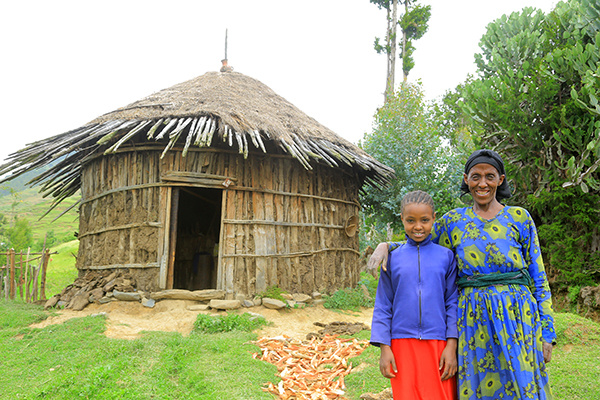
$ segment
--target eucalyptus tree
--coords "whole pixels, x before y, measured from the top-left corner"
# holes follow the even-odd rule
[[[413,42],[421,38],[426,32],[428,28],[428,23],[431,13],[431,5],[424,6],[419,4],[414,0],[370,0],[370,2],[376,5],[381,9],[385,9],[387,13],[386,17],[387,25],[386,36],[383,43],[379,37],[375,38],[374,48],[379,54],[384,53],[387,57],[387,65],[386,88],[384,96],[386,101],[395,89],[395,74],[396,50],[398,45],[400,52],[400,57],[402,60],[403,82],[406,82],[410,71],[414,66],[413,53],[415,49]],[[397,39],[397,26],[401,27],[402,37],[399,43]],[[398,5],[404,5],[404,13],[398,17]]]

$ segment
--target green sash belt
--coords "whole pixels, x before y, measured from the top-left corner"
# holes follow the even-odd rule
[[[456,283],[459,289],[467,287],[485,287],[499,285],[518,284],[520,285],[531,286],[533,282],[531,277],[526,269],[520,269],[522,270],[512,272],[502,273],[480,274],[469,276],[464,276],[459,278]]]

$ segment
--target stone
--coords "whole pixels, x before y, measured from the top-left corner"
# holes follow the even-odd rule
[[[244,300],[246,300],[246,296],[243,294],[236,294],[235,297],[236,300],[238,300],[243,303]]]
[[[44,307],[45,310],[53,307],[59,302],[60,297],[59,295],[55,295],[53,296],[45,302]]]
[[[115,290],[114,289],[113,294],[114,298],[121,301],[140,301],[141,299],[140,293],[136,292],[122,292]]]
[[[293,300],[293,295],[291,294],[285,293],[281,293],[281,295],[284,299],[289,300]]]
[[[150,294],[150,297],[155,300],[169,299],[178,300],[206,301],[214,299],[225,299],[225,292],[221,290],[208,289],[202,290],[191,291],[182,289],[169,289],[158,292],[154,292]]]
[[[111,291],[110,296],[107,295],[99,299],[98,302],[101,304],[105,304],[109,303],[113,301],[116,301],[114,297],[113,298],[112,293]]]
[[[89,303],[89,294],[87,293],[82,293],[73,297],[73,298],[70,302],[67,308],[71,309],[75,311],[80,311],[84,309]]]
[[[321,305],[325,303],[325,299],[315,299],[317,300],[313,300],[313,304],[316,305]]]
[[[191,305],[185,308],[188,310],[191,311],[206,311],[209,309],[209,305],[205,304],[199,304],[195,305]]]
[[[95,302],[102,298],[104,296],[104,292],[103,288],[95,288],[90,292],[89,301],[90,302]]]
[[[301,293],[296,293],[292,294],[292,297],[295,302],[300,302],[304,303],[308,302],[312,300],[311,296]]]
[[[283,302],[279,300],[266,297],[262,299],[262,305],[267,308],[272,309],[281,309],[286,307],[286,303]]]
[[[242,302],[242,306],[246,308],[254,307],[255,305],[253,301],[251,300],[243,300]]]
[[[250,315],[250,320],[254,320],[260,318],[264,319],[266,318],[262,315],[258,313],[250,312],[245,312]]]
[[[261,306],[262,304],[262,298],[257,296],[255,296],[253,300],[254,306]]]
[[[314,291],[316,292],[313,292],[311,297],[315,300],[318,300],[322,298],[322,294],[320,292]]]
[[[584,305],[588,307],[593,308],[600,309],[600,286],[595,287],[589,286],[580,288],[579,297]]]
[[[155,305],[155,300],[150,298],[142,297],[141,302],[141,304],[145,307],[149,308],[153,308]]]
[[[297,304],[296,301],[292,300],[286,300],[287,306],[291,308],[295,308],[296,304]]]
[[[222,300],[214,299],[209,302],[209,307],[213,309],[224,310],[226,310],[237,309],[241,307],[241,302],[238,300]]]

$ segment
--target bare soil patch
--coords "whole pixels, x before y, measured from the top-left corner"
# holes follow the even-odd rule
[[[202,311],[188,311],[187,307],[198,303],[193,301],[177,300],[162,300],[157,302],[154,308],[147,308],[136,302],[117,301],[106,304],[90,304],[81,311],[65,310],[58,311],[56,315],[31,326],[37,328],[42,328],[50,325],[63,323],[69,319],[102,313],[107,315],[107,327],[105,333],[106,337],[124,339],[135,339],[144,331],[178,332],[185,336],[190,334],[198,314],[223,315],[225,314],[214,310]],[[263,315],[267,321],[273,323],[257,332],[260,337],[273,337],[283,335],[293,338],[305,340],[308,333],[314,333],[323,328],[314,325],[315,322],[326,324],[337,321],[344,322],[359,322],[371,327],[372,309],[362,309],[358,312],[350,311],[329,310],[320,305],[316,305],[300,309],[293,309],[273,310],[261,306],[236,310],[238,313],[251,312]]]

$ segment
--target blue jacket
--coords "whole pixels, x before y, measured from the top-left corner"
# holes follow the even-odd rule
[[[374,309],[370,342],[377,346],[381,344],[391,345],[391,339],[412,338],[428,340],[445,340],[449,338],[458,338],[457,327],[457,307],[458,291],[455,283],[457,272],[455,257],[451,250],[431,242],[431,235],[423,241],[418,243],[407,237],[407,243],[402,244],[390,253],[388,259],[387,271],[381,270]]]

